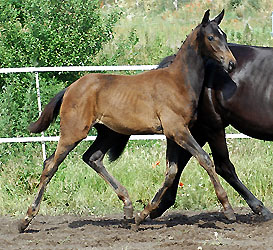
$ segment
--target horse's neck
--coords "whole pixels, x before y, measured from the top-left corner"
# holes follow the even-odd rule
[[[169,67],[169,69],[179,76],[180,75],[183,80],[183,84],[190,87],[195,94],[195,95],[198,100],[202,89],[204,78],[204,60],[201,54],[199,49],[198,42],[196,39],[196,33],[193,32],[186,40],[183,44],[175,58],[173,62]]]

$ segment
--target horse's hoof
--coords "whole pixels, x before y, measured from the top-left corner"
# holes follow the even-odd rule
[[[133,207],[131,206],[124,206],[123,211],[124,209],[124,218],[127,219],[132,219],[133,217]]]
[[[135,232],[138,232],[139,230],[139,225],[134,224],[132,225],[131,226],[131,230]]]
[[[134,224],[134,222],[135,224],[134,219],[128,219],[124,218],[121,223],[122,227],[123,228],[127,229],[131,229],[131,228]]]
[[[268,209],[264,207],[264,208],[261,212],[261,214],[266,221],[273,219],[273,213],[271,213]]]
[[[136,226],[139,226],[140,224],[144,219],[142,218],[140,213],[137,213],[135,217],[135,222]]]
[[[225,217],[230,221],[235,221],[236,219],[236,217],[234,213],[233,209],[230,208],[230,209],[225,210],[224,213]]]
[[[18,224],[18,229],[19,233],[23,233],[28,226],[29,224],[24,218],[22,221],[21,219],[19,223]]]

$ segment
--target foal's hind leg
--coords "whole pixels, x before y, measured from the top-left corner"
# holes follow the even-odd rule
[[[50,181],[53,176],[56,172],[60,163],[63,161],[66,156],[76,145],[76,143],[74,143],[67,145],[62,145],[62,141],[58,145],[56,152],[46,160],[45,160],[44,164],[44,168],[42,172],[39,185],[37,194],[32,205],[28,208],[27,213],[24,219],[19,223],[18,228],[19,232],[23,232],[25,230],[32,220],[37,214],[39,210],[41,201],[47,185]]]
[[[114,177],[110,175],[106,169],[103,164],[103,159],[108,150],[112,147],[115,142],[114,141],[119,139],[123,135],[117,134],[113,131],[111,131],[111,137],[106,133],[102,132],[107,132],[104,128],[103,131],[98,130],[98,135],[96,139],[89,149],[85,152],[83,156],[83,160],[91,167],[111,186],[118,196],[120,200],[124,203],[124,218],[129,219],[133,218],[133,208],[132,203],[129,197],[129,195],[125,187],[122,186]]]
[[[57,148],[54,154],[47,159],[44,163],[44,168],[41,175],[37,194],[31,206],[29,207],[25,218],[19,223],[18,228],[19,231],[22,232],[25,230],[32,220],[37,214],[39,210],[41,201],[47,185],[51,179],[58,169],[58,167],[62,162],[71,150],[83,139],[87,136],[87,131],[84,132],[76,129],[72,129],[69,125],[65,127],[65,125],[70,123],[63,123],[63,126],[61,126],[62,131],[60,139],[58,143]],[[68,135],[64,137],[62,134]]]

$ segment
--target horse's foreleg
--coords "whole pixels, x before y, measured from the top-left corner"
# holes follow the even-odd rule
[[[181,174],[185,167],[188,162],[192,156],[189,152],[178,145],[178,144],[174,143],[173,144],[168,146],[172,148],[171,150],[178,156],[178,171],[176,175],[172,185],[171,186],[167,188],[166,192],[162,195],[162,198],[157,208],[153,210],[150,214],[150,218],[152,219],[156,218],[160,216],[169,208],[175,203],[178,186]],[[204,146],[206,142],[207,138],[205,137],[205,133],[203,133],[203,131],[199,126],[195,124],[193,128],[191,130],[192,134],[200,146]]]
[[[156,194],[152,201],[148,204],[142,212],[137,214],[135,218],[135,221],[138,226],[148,215],[149,215],[156,217],[161,210],[158,210],[158,208],[161,203],[162,199],[165,194],[166,197],[167,192],[170,191],[173,186],[175,180],[178,181],[179,181],[180,174],[178,172],[178,168],[177,164],[178,160],[178,155],[179,147],[172,141],[168,139],[167,140],[166,165],[166,173],[164,182],[162,186]],[[171,198],[171,202],[175,200],[175,196]],[[176,188],[174,188],[175,190],[175,194],[176,192]],[[177,179],[176,177],[178,177],[178,180]],[[162,205],[165,206],[165,204]]]
[[[234,167],[229,158],[229,156],[225,138],[225,132],[223,128],[221,131],[211,131],[210,134],[214,133],[214,136],[210,136],[209,145],[211,149],[217,173],[223,177],[234,189],[242,196],[253,211],[253,212],[257,214],[261,214],[264,218],[268,220],[273,218],[273,214],[265,207],[263,203],[254,196],[244,185],[240,180],[237,175]]]
[[[199,163],[207,172],[210,178],[215,190],[218,199],[221,203],[223,207],[225,216],[229,219],[232,220],[236,219],[234,213],[234,212],[229,202],[226,191],[224,189],[221,184],[217,175],[213,164],[207,153],[202,149],[192,136],[188,130],[185,130],[182,137],[181,138],[177,137],[175,139],[179,144],[187,150],[197,159]]]
[[[202,149],[192,136],[187,128],[182,131],[169,131],[165,129],[165,133],[167,138],[171,138],[178,144],[182,147],[189,151],[199,162],[202,167],[207,171],[214,187],[216,194],[224,209],[224,213],[228,219],[235,219],[234,212],[229,202],[226,192],[220,183],[219,179],[216,173],[212,162],[206,152],[202,150]],[[171,186],[175,178],[177,171],[177,164],[173,164],[176,162],[174,162],[168,166],[165,181],[162,188],[158,192],[152,202],[148,204],[145,208],[136,218],[136,223],[138,224],[148,216],[152,211],[156,209],[159,203],[167,189],[166,186]]]
[[[133,206],[126,188],[121,185],[114,177],[110,175],[106,169],[103,164],[103,159],[108,150],[110,149],[116,139],[118,140],[116,133],[112,131],[111,137],[104,135],[98,131],[98,135],[95,141],[85,153],[83,156],[83,160],[99,174],[113,189],[115,191],[119,198],[124,204],[124,218],[129,219],[133,218]]]

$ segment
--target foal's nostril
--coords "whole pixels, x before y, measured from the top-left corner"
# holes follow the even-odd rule
[[[231,72],[235,67],[235,63],[232,61],[229,62],[228,71]]]

